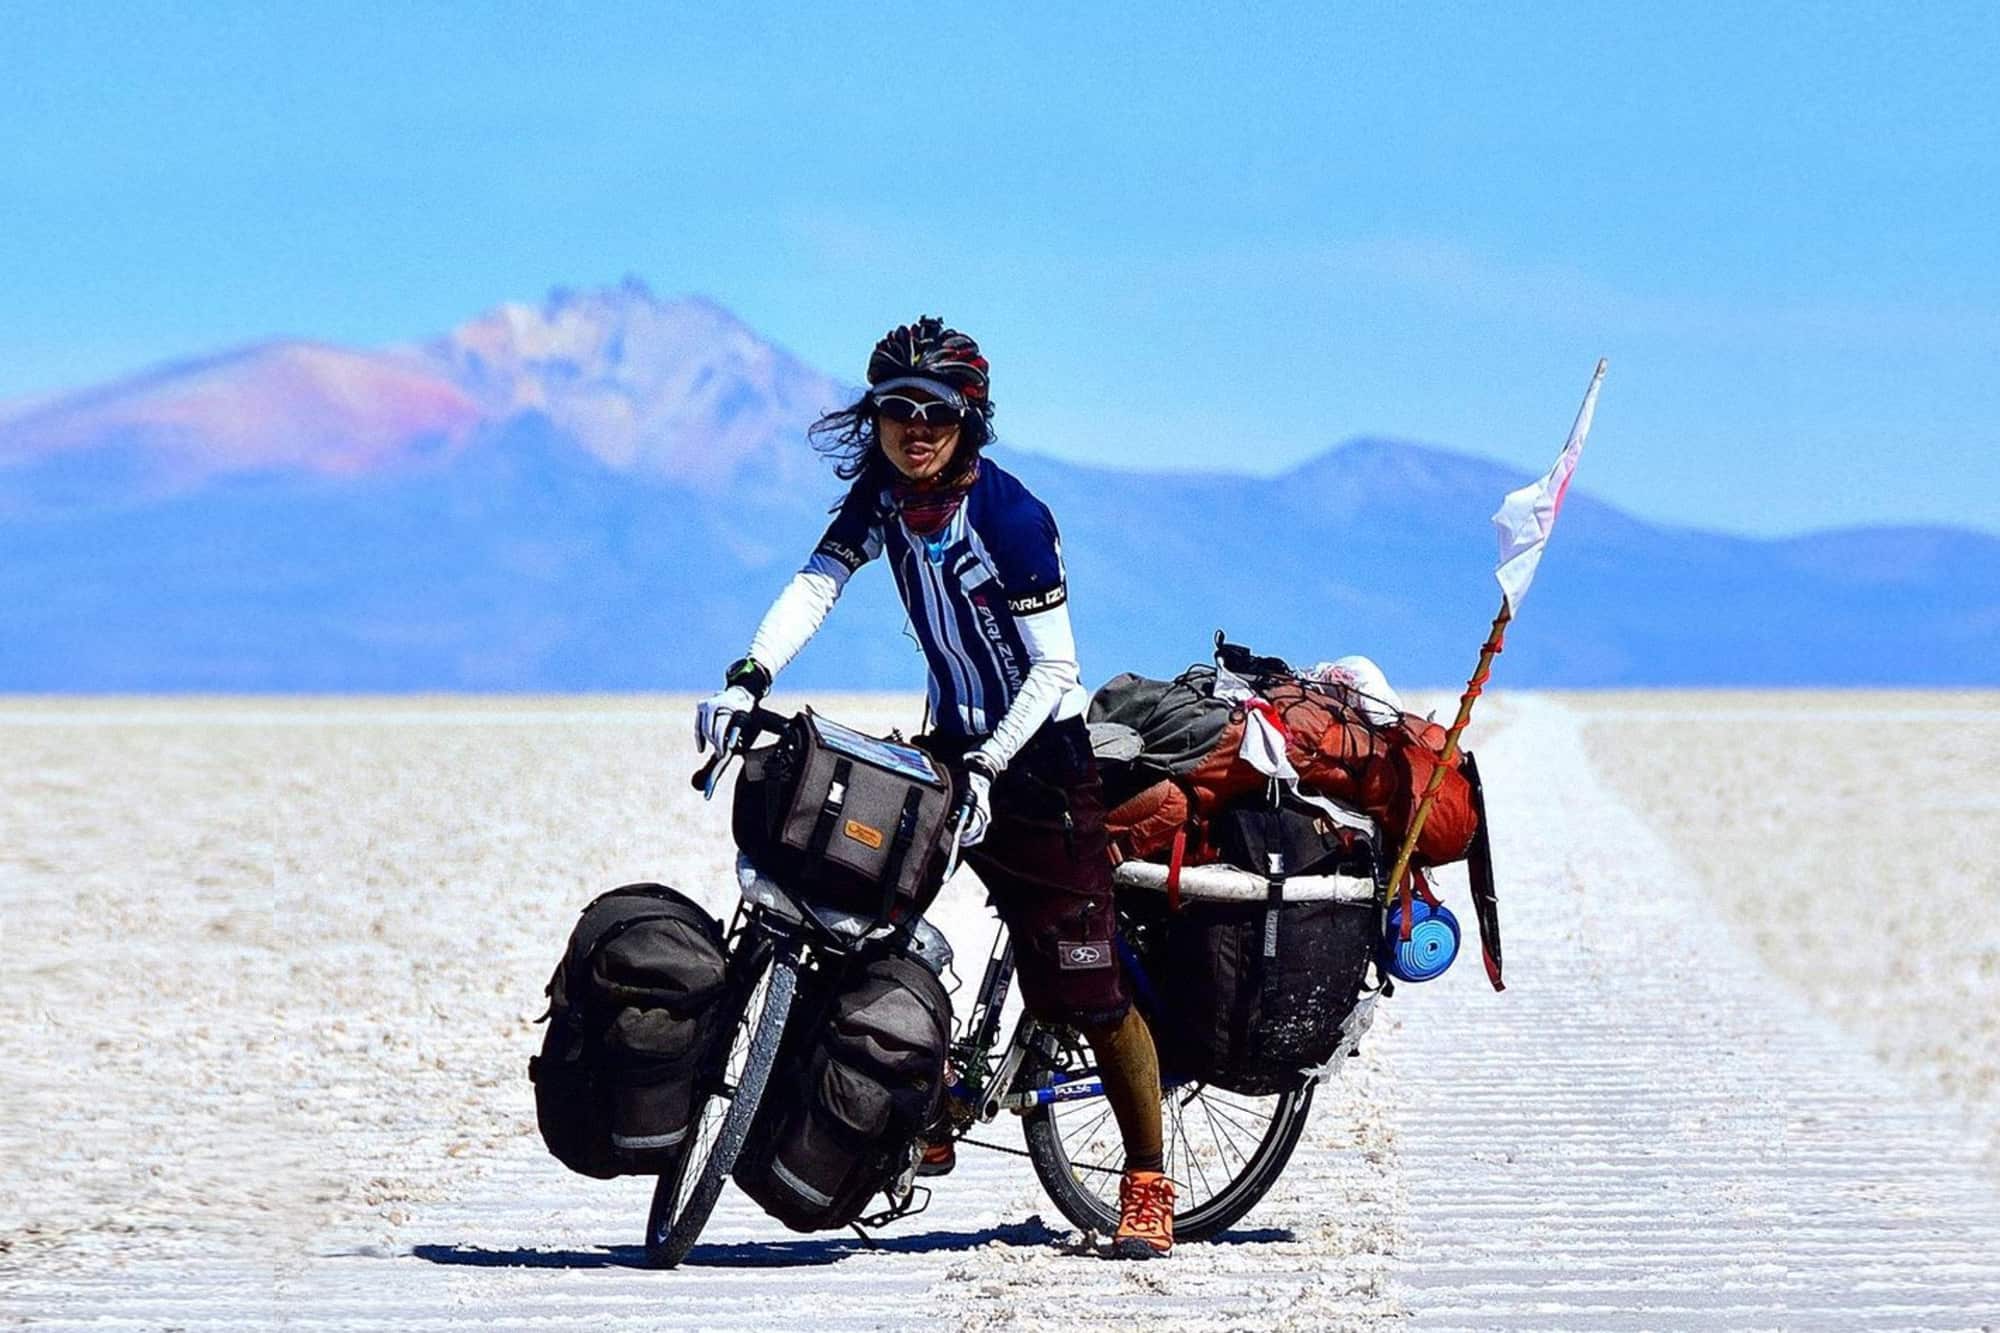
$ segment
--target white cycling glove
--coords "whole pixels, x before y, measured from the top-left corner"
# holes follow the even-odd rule
[[[968,755],[965,770],[967,782],[965,816],[959,838],[959,846],[966,848],[979,844],[989,831],[992,811],[991,785],[999,767],[981,750]]]
[[[750,690],[740,685],[732,685],[698,704],[695,729],[697,753],[709,748],[721,751],[732,719],[736,713],[746,713],[755,707],[757,700]]]
[[[964,822],[959,835],[959,846],[967,848],[975,846],[984,839],[991,822],[991,779],[977,770],[967,770],[967,802]]]

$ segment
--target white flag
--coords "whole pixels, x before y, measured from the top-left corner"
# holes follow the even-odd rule
[[[1492,520],[1499,534],[1500,558],[1495,574],[1511,611],[1517,611],[1534,576],[1545,545],[1556,520],[1585,443],[1607,362],[1600,358],[1564,449],[1553,468],[1541,480],[1508,494]]]

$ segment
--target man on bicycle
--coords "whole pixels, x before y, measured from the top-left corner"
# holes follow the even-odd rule
[[[973,339],[926,316],[889,332],[873,349],[862,398],[817,420],[810,435],[850,486],[822,540],[767,611],[744,658],[727,668],[724,688],[697,709],[697,744],[720,746],[732,715],[750,709],[823,622],[854,571],[878,556],[886,557],[926,660],[932,732],[919,741],[950,765],[970,804],[961,842],[1013,939],[1025,1005],[1039,1021],[1072,1026],[1090,1043],[1126,1148],[1120,1224],[1110,1255],[1147,1259],[1171,1252],[1174,1190],[1163,1168],[1160,1075],[1152,1035],[1132,1001],[1118,951],[1102,789],[1089,745],[1057,527],[1046,505],[982,453],[992,434],[988,364]],[[935,1174],[951,1168],[948,1142],[926,1157]]]

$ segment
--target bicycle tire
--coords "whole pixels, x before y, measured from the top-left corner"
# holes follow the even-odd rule
[[[689,1163],[685,1160],[657,1182],[644,1248],[649,1266],[676,1268],[698,1239],[736,1162],[765,1091],[796,992],[799,961],[796,946],[781,948],[770,961],[771,971],[763,1006],[749,1044],[749,1053],[730,1106],[708,1156],[701,1165],[694,1185],[677,1209],[672,1206]],[[750,989],[753,994],[757,978],[751,978]]]
[[[677,1215],[691,1157],[705,1143],[714,1143],[728,1108],[712,1106],[711,1080],[721,1084],[729,1078],[729,1064],[740,1046],[746,1066],[753,1033],[743,1032],[743,1023],[759,993],[759,985],[772,959],[773,941],[759,934],[738,939],[727,964],[733,975],[740,968],[742,975],[735,978],[731,990],[733,1008],[725,1020],[730,1042],[711,1056],[715,1068],[703,1072],[695,1090],[688,1150],[677,1157],[669,1171],[662,1173],[657,1181],[647,1223],[649,1251],[660,1248]],[[717,1117],[713,1131],[705,1134],[711,1113]]]
[[[1175,1210],[1174,1233],[1177,1241],[1203,1241],[1219,1234],[1242,1219],[1263,1199],[1289,1162],[1305,1126],[1317,1084],[1308,1084],[1304,1088],[1276,1095],[1269,1125],[1251,1153],[1225,1186],[1188,1211]],[[1114,1235],[1120,1221],[1115,1203],[1090,1191],[1071,1162],[1056,1120],[1057,1104],[1037,1107],[1023,1116],[1023,1130],[1033,1168],[1044,1189],[1063,1216],[1082,1231]],[[1187,1089],[1175,1089],[1163,1094],[1167,1102]]]

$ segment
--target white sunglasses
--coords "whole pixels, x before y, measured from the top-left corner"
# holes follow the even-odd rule
[[[877,395],[874,400],[877,413],[893,421],[904,422],[919,421],[927,424],[946,425],[962,424],[965,415],[962,409],[946,401],[931,401],[923,402],[901,395]]]

